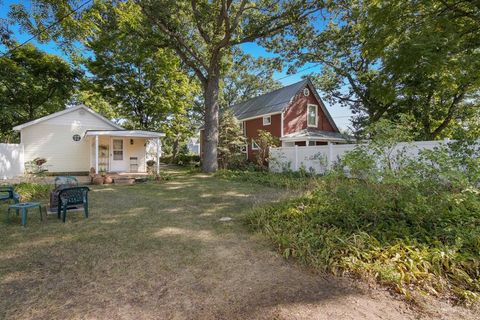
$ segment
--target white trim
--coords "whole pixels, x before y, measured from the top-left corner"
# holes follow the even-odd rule
[[[307,123],[307,127],[313,127],[317,128],[318,126],[318,105],[314,104],[307,104],[306,117]],[[309,108],[311,107],[315,107],[315,125],[313,125],[309,124]]]
[[[266,115],[268,116],[263,116],[262,122],[264,127],[265,126],[271,125],[272,121],[271,116],[270,116]]]
[[[269,113],[256,116],[248,118],[244,118],[240,119],[237,117],[237,120],[240,121],[247,121],[255,119],[261,118],[265,116],[270,116],[278,114],[280,114],[283,112],[272,112],[274,113]]]
[[[348,140],[346,139],[330,137],[321,137],[323,138],[317,137],[304,137],[300,136],[298,137],[281,137],[280,140],[283,141],[287,142],[306,141],[320,141],[329,142],[327,141],[336,142],[345,142]]]
[[[256,140],[252,139],[251,144],[251,150],[259,150],[259,146],[258,145],[255,141]],[[256,147],[254,146],[255,144],[256,146]]]
[[[157,176],[160,172],[160,161],[161,151],[160,138],[157,138],[156,141],[157,147],[156,154],[157,152],[156,157],[157,166],[156,170]]]
[[[245,122],[243,121],[239,121],[241,131],[242,131],[243,136],[246,136],[246,129]]]
[[[284,135],[284,112],[282,112],[281,115],[281,137],[285,136]]]
[[[95,136],[95,173],[98,174],[99,174],[99,149],[98,151],[99,145],[99,137],[97,136]]]
[[[68,113],[82,109],[88,112],[110,125],[120,130],[124,130],[122,129],[124,128],[116,124],[89,108],[84,105],[78,105],[78,106],[67,108],[63,110],[43,117],[23,124],[14,127],[13,130],[18,131],[19,131],[26,127],[37,124]]]
[[[164,133],[152,132],[148,131],[136,130],[87,130],[85,133],[84,138],[88,136],[104,136],[125,137],[150,138],[158,138],[163,137],[166,135]]]

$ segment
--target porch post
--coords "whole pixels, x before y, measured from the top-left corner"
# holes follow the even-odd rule
[[[95,137],[95,173],[98,174],[99,172],[99,162],[98,160],[99,156],[98,152],[99,144],[99,137],[97,134]]]
[[[330,170],[332,166],[333,162],[333,145],[331,141],[328,141],[327,143],[328,147],[327,162],[327,166],[328,170]]]
[[[161,149],[160,142],[160,138],[157,138],[156,142],[157,150],[157,158],[156,160],[157,164],[156,173],[159,174],[160,172],[160,157]]]

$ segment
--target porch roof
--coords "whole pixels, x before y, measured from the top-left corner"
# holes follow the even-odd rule
[[[321,141],[344,142],[350,141],[352,137],[342,134],[338,132],[334,132],[318,130],[310,128],[311,129],[306,129],[290,134],[284,136],[279,139],[282,141],[293,141],[304,140]]]
[[[125,137],[148,138],[158,138],[163,137],[166,135],[164,133],[154,132],[139,130],[87,130],[85,133],[84,137],[93,136],[108,136]]]

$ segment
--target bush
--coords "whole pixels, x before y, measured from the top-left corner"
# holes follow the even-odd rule
[[[173,162],[171,156],[165,156],[161,158],[161,162],[166,163],[170,163],[182,166],[198,166],[200,163],[200,157],[199,155],[185,154],[178,154],[176,158]]]
[[[35,200],[45,200],[49,199],[50,192],[53,190],[53,185],[48,184],[32,183],[21,183],[14,186],[15,190],[20,196],[20,200],[23,202]]]
[[[359,147],[344,158],[337,167],[337,171],[317,180],[317,187],[304,196],[279,205],[256,210],[248,218],[249,223],[272,239],[286,257],[295,257],[322,270],[334,273],[348,273],[377,279],[381,283],[389,285],[409,298],[416,290],[435,295],[446,292],[459,301],[470,303],[480,300],[480,171],[480,151],[478,145],[462,142],[449,144],[430,150],[422,151],[416,159],[406,155],[403,150],[396,147],[393,140],[380,142],[374,140],[368,145]]]
[[[260,230],[273,240],[285,257],[295,257],[322,270],[334,273],[351,273],[356,275],[375,278],[381,283],[391,286],[409,298],[415,289],[434,295],[447,292],[460,301],[471,303],[480,299],[480,191],[471,189],[453,193],[446,191],[433,193],[428,190],[411,186],[367,182],[331,176],[322,179],[316,189],[309,194],[282,204],[256,210],[249,215],[248,221],[256,230]]]

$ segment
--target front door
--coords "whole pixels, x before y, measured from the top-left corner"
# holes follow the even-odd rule
[[[113,138],[112,140],[111,167],[111,171],[116,172],[122,172],[126,171],[126,164],[124,148],[124,141],[123,139],[119,139]]]

